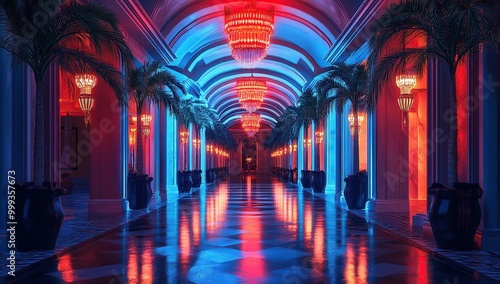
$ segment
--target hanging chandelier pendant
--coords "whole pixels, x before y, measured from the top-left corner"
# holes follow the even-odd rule
[[[260,114],[254,113],[246,113],[242,115],[241,119],[242,123],[242,127],[249,137],[253,137],[260,127],[260,122],[261,118]]]
[[[263,101],[264,95],[267,90],[266,82],[262,80],[252,78],[242,78],[237,80],[236,85],[236,90],[239,97],[239,101],[243,108],[250,113],[254,112],[260,108]]]
[[[225,32],[228,37],[228,44],[232,51],[233,58],[242,64],[243,68],[254,68],[262,59],[266,57],[270,42],[270,38],[274,31],[274,9],[266,10],[261,10],[256,7],[255,1],[252,1],[242,9],[237,11],[233,11],[225,6]]]

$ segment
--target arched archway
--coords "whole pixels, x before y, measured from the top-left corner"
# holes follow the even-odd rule
[[[241,164],[243,172],[244,171],[250,172],[254,172],[258,170],[257,166],[258,164],[258,157],[257,153],[258,149],[258,142],[256,138],[254,137],[248,137],[241,140],[241,158],[242,164]]]

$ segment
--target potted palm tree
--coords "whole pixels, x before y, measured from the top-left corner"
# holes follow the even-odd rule
[[[225,125],[221,122],[219,118],[214,117],[213,126],[212,128],[206,128],[206,136],[207,140],[210,140],[214,142],[227,149],[237,149],[237,143],[228,130]],[[215,181],[215,179],[227,176],[229,173],[229,168],[227,167],[211,169],[211,171],[207,171],[207,180]]]
[[[498,44],[500,33],[500,23],[498,19],[499,1],[452,0],[446,1],[421,0],[404,0],[399,3],[392,4],[375,24],[376,29],[370,41],[371,51],[369,62],[373,69],[374,92],[377,94],[381,84],[393,75],[394,71],[403,71],[407,67],[421,75],[426,66],[427,59],[436,59],[447,67],[449,78],[449,117],[447,167],[447,184],[434,183],[428,193],[436,197],[429,210],[429,218],[436,242],[442,248],[472,249],[475,232],[480,221],[480,211],[478,199],[482,196],[482,190],[478,184],[459,183],[458,174],[458,159],[457,138],[458,134],[457,101],[457,66],[470,54],[478,53],[483,44]],[[421,47],[407,48],[402,47],[397,49],[393,43],[416,39],[427,39],[426,45]],[[438,226],[447,223],[445,227]],[[453,202],[447,207],[448,202]],[[466,218],[458,217],[467,215]],[[386,55],[381,54],[388,51]]]
[[[341,63],[334,66],[327,76],[317,83],[316,88],[321,97],[328,97],[330,91],[336,91],[335,95],[331,97],[332,101],[336,101],[336,107],[341,114],[347,101],[351,103],[352,110],[355,119],[357,118],[359,113],[367,109],[367,101],[371,93],[368,92],[368,78],[366,69],[364,65],[350,64]],[[367,175],[366,171],[359,172],[359,131],[358,118],[354,120],[353,149],[353,174],[345,178],[346,186],[344,192],[344,196],[349,209],[363,209],[367,200]]]
[[[317,120],[317,100],[314,94],[312,89],[306,89],[299,97],[298,104],[300,117],[302,118],[302,124],[304,127],[304,133],[308,133],[308,129],[312,122]],[[301,183],[304,188],[311,188],[312,186],[313,171],[308,169],[308,148],[307,144],[304,150],[305,150],[305,169],[301,173]]]
[[[128,71],[128,82],[129,94],[135,100],[137,111],[137,119],[136,144],[137,142],[136,172],[129,173],[128,182],[128,192],[127,196],[130,209],[141,209],[147,207],[152,195],[150,184],[153,178],[144,173],[143,128],[141,121],[144,106],[148,103],[158,104],[162,104],[174,113],[177,113],[177,106],[179,99],[179,91],[185,93],[184,86],[171,73],[167,71],[159,61],[145,62],[143,66]],[[163,87],[167,87],[168,91],[164,90]]]
[[[210,129],[213,127],[216,116],[215,110],[209,108],[204,100],[191,97],[181,100],[179,104],[178,117],[180,122],[187,128],[192,122],[197,131],[203,127]],[[200,187],[202,178],[201,177],[202,171],[197,168],[189,170],[185,169],[184,172],[178,172],[178,182],[179,192],[190,192],[191,187],[196,188]]]
[[[265,148],[274,149],[286,144],[290,141],[296,140],[298,138],[300,129],[303,123],[303,119],[300,115],[300,111],[299,107],[293,106],[287,106],[280,119],[272,130],[270,135],[266,137],[263,144]],[[293,183],[297,183],[297,168],[293,169],[288,169],[288,180]],[[280,176],[281,169],[273,168],[273,173]]]
[[[18,224],[16,231],[16,250],[21,251],[40,249],[54,249],[64,215],[58,195],[65,190],[54,190],[54,183],[45,181],[45,142],[44,99],[48,95],[44,89],[44,79],[47,68],[52,64],[56,64],[61,69],[71,74],[78,74],[87,71],[96,75],[111,87],[122,103],[126,101],[121,82],[120,72],[110,65],[101,61],[99,57],[105,52],[110,52],[125,59],[126,64],[130,62],[131,54],[120,31],[117,16],[104,6],[95,3],[71,1],[56,1],[48,7],[44,1],[12,0],[0,1],[1,13],[5,14],[5,25],[2,25],[0,47],[10,52],[17,61],[30,67],[33,73],[36,86],[34,134],[34,158],[33,181],[17,185],[16,204],[16,220]],[[93,51],[85,47],[89,45],[93,47]],[[41,18],[45,19],[44,23],[39,22]]]

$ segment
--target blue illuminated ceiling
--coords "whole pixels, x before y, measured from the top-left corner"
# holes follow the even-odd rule
[[[215,108],[228,127],[239,122],[239,117],[244,111],[240,106],[235,90],[235,80],[240,77],[251,76],[251,70],[242,68],[232,57],[223,28],[224,16],[224,7],[239,8],[245,5],[246,1],[212,1],[188,0],[184,1],[166,0],[140,0],[140,7],[132,0],[116,1],[130,18],[133,18],[127,8],[137,14],[144,13],[134,24],[144,26],[155,31],[164,41],[170,54],[160,56],[175,71],[191,79],[191,85],[195,85],[199,95],[205,98],[211,107]],[[329,69],[332,64],[325,59],[356,13],[364,1],[318,0],[276,0],[274,1],[257,1],[257,6],[262,8],[275,7],[275,30],[267,56],[253,71],[253,76],[267,80],[268,90],[261,108],[258,112],[262,114],[264,123],[271,127],[276,123],[286,106],[295,104],[300,93],[317,77]],[[162,44],[149,39],[155,50]],[[155,57],[146,46],[151,57]],[[125,25],[127,29],[133,25]]]

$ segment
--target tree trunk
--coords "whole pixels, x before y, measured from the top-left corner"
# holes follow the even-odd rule
[[[36,100],[35,119],[34,148],[34,182],[36,187],[41,187],[45,178],[44,169],[45,136],[44,129],[45,125],[44,118],[44,87],[42,79],[36,79]]]
[[[455,74],[457,69],[452,67],[449,69],[450,83],[450,112],[449,116],[450,122],[450,127],[448,145],[448,186],[452,187],[454,183],[458,182],[458,164],[457,162],[458,158],[457,139],[458,129],[457,114],[456,79]]]
[[[305,155],[304,162],[305,160],[305,165],[304,169],[307,170],[308,170],[308,147],[307,143],[304,143],[303,143],[305,147]],[[308,132],[308,126],[304,128],[304,140],[307,142]]]
[[[353,147],[353,174],[357,174],[359,171],[359,129],[358,116],[358,112],[357,107],[353,107],[354,121],[354,126]]]
[[[136,166],[137,172],[139,175],[144,174],[144,162],[143,141],[143,130],[141,118],[142,110],[142,104],[138,104],[137,107],[137,122],[136,141],[137,145],[136,160],[137,165]]]

